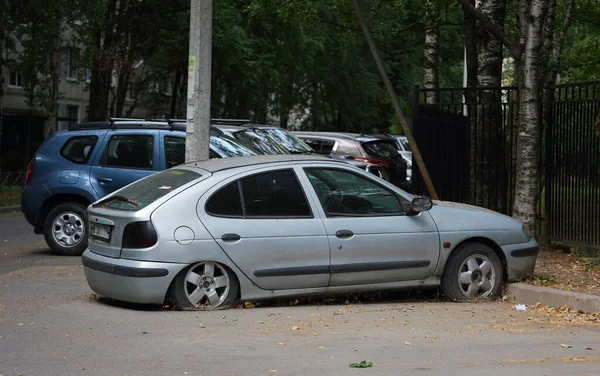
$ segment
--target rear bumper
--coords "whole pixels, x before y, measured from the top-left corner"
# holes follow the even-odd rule
[[[163,304],[170,285],[173,279],[187,264],[149,262],[112,258],[96,254],[87,249],[82,256],[82,263],[84,267],[84,271],[88,284],[93,291],[103,296],[126,302],[149,304]]]
[[[539,250],[539,246],[535,239],[532,239],[526,243],[506,245],[501,247],[503,250],[507,260],[508,280],[511,282],[525,279],[533,274]]]

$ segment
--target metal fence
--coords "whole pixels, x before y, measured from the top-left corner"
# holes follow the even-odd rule
[[[511,211],[514,194],[515,160],[515,135],[513,124],[516,124],[517,105],[515,97],[516,88],[511,87],[497,88],[465,89],[439,89],[439,103],[435,105],[423,104],[425,95],[432,90],[414,88],[413,128],[416,141],[423,155],[435,187],[441,199],[466,203],[488,208],[507,214]],[[424,192],[423,181],[417,168],[413,170],[413,192]]]
[[[600,110],[600,81],[567,85],[562,85],[551,88],[545,108],[545,176],[542,199],[544,214],[548,222],[548,234],[552,239],[587,244],[600,245],[600,137],[596,136],[594,122]]]
[[[0,187],[5,188],[3,189],[10,188],[14,189],[16,188],[20,188],[24,187],[26,174],[25,172],[0,172]]]
[[[425,96],[430,90],[415,88],[413,102],[413,132],[437,191],[442,199],[473,204],[511,215],[515,188],[518,102],[516,87],[501,88],[457,89],[438,89],[439,103],[435,105],[425,105]],[[596,136],[594,122],[600,110],[600,82],[588,82],[545,88],[540,92],[539,99],[542,103],[540,166],[541,172],[539,218],[547,222],[544,235],[553,240],[600,245],[600,137]],[[413,192],[427,193],[417,168],[413,169]]]

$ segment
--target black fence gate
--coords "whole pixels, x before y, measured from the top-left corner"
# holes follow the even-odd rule
[[[517,120],[518,112],[517,91],[514,87],[471,89],[437,89],[439,101],[436,105],[425,104],[425,96],[433,90],[414,88],[413,132],[436,189],[441,199],[466,203],[488,208],[508,215],[512,214],[516,174]],[[600,246],[600,137],[596,135],[594,122],[600,110],[600,82],[589,82],[545,88],[538,98],[546,98],[542,108],[542,144],[539,167],[541,172],[539,218],[547,224],[544,235],[552,240],[574,242]],[[413,192],[427,194],[421,175],[413,161]]]

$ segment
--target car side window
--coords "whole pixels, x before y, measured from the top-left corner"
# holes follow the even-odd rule
[[[176,166],[185,162],[185,138],[169,136],[165,136],[164,139],[165,163],[167,169]]]
[[[404,215],[406,202],[392,191],[370,180],[356,174],[346,171],[334,169],[307,168],[305,171],[325,211],[328,216],[367,216]]]
[[[292,170],[282,170],[254,175],[244,178],[241,181],[245,212],[246,217],[292,218],[305,217],[313,217],[305,195],[299,182],[296,176]]]
[[[140,169],[153,169],[153,161],[154,139],[153,135],[113,135],[107,146],[103,160],[105,166],[114,167]]]
[[[98,136],[76,136],[68,139],[60,151],[60,155],[71,162],[79,164],[85,164],[87,163],[98,140]]]
[[[222,188],[210,197],[206,204],[206,208],[207,213],[215,216],[232,217],[243,217],[243,211],[240,194],[238,180]]]

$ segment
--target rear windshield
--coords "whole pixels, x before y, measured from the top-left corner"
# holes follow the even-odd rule
[[[118,210],[131,211],[137,211],[144,208],[160,198],[188,183],[200,177],[202,175],[194,171],[179,169],[169,169],[157,173],[136,182],[119,191],[113,196],[101,201],[94,206],[97,207],[104,207]]]
[[[310,153],[314,151],[301,140],[294,135],[288,131],[283,129],[277,128],[269,128],[265,129],[260,129],[266,132],[275,140],[289,151],[293,153]]]
[[[257,150],[266,155],[286,154],[290,154],[287,150],[280,146],[275,140],[268,136],[268,134],[264,132],[255,132],[251,130],[245,130],[234,133],[235,137],[255,150]]]
[[[402,157],[398,151],[391,143],[384,141],[371,141],[362,143],[362,145],[365,150],[369,155],[379,157],[388,160],[396,159]]]

